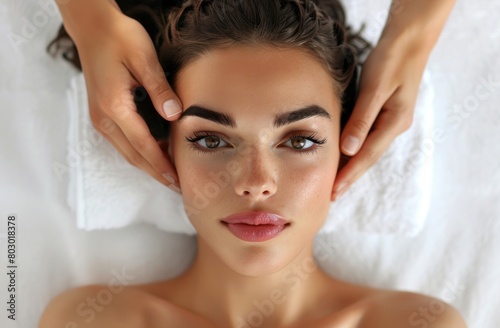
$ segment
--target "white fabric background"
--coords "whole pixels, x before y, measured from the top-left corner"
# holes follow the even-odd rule
[[[172,277],[188,267],[197,249],[193,237],[166,233],[144,224],[111,231],[78,232],[66,204],[67,173],[58,178],[52,168],[55,163],[66,164],[65,142],[68,122],[65,93],[70,77],[77,73],[69,65],[46,55],[45,46],[55,33],[61,21],[58,13],[50,15],[42,8],[53,0],[21,0],[0,3],[0,269],[1,327],[35,327],[41,313],[49,300],[58,293],[78,285],[93,283],[106,283],[122,270],[135,277],[129,283],[134,284]],[[450,302],[462,312],[470,327],[493,328],[500,326],[500,255],[500,241],[496,238],[500,233],[500,145],[500,113],[497,108],[500,97],[500,26],[498,22],[499,2],[459,0],[428,63],[436,93],[434,108],[436,132],[445,136],[433,139],[433,187],[430,213],[424,230],[414,238],[353,234],[333,234],[318,238],[318,245],[328,243],[332,254],[320,264],[335,277],[360,284],[426,293]],[[13,213],[18,217],[18,230],[17,322],[6,320],[7,281],[6,270],[6,218]],[[349,15],[356,21],[367,20],[369,37],[377,37],[390,1],[363,1],[349,2]],[[14,34],[22,36],[26,21],[37,24],[36,29],[24,32],[25,42],[17,47],[10,41]],[[485,79],[496,83],[487,94],[477,94],[476,89]],[[460,107],[464,117],[454,121],[446,114]]]

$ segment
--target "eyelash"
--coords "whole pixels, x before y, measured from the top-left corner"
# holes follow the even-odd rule
[[[322,146],[327,140],[327,138],[319,139],[317,137],[317,133],[310,133],[306,134],[298,132],[295,132],[284,142],[288,142],[294,138],[303,138],[312,142],[316,144],[304,150],[298,150],[291,147],[292,150],[300,154],[306,154],[313,153],[317,152],[318,148]],[[185,140],[191,143],[191,148],[198,151],[202,153],[212,153],[220,150],[220,148],[210,149],[203,147],[197,146],[196,142],[204,138],[209,137],[217,137],[223,140],[224,139],[214,132],[205,131],[200,132],[194,132],[192,137],[186,137]]]

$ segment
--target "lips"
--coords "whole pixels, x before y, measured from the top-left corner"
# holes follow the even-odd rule
[[[277,237],[285,228],[289,226],[289,222],[285,220],[280,216],[276,214],[265,212],[248,211],[239,213],[229,216],[222,220],[222,221],[233,235],[242,240],[252,242],[262,242]]]

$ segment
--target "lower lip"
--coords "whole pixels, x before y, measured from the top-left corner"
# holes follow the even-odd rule
[[[228,228],[231,233],[240,239],[245,241],[252,242],[262,242],[273,238],[278,236],[285,229],[288,224],[282,225],[275,225],[267,224],[259,225],[237,224],[231,224],[223,222]]]

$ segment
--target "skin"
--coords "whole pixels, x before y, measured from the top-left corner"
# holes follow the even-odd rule
[[[113,0],[56,0],[67,31],[77,45],[87,85],[90,115],[94,126],[131,164],[140,168],[168,187],[178,186],[177,172],[171,162],[162,153],[144,122],[137,113],[130,91],[138,85],[144,86],[159,114],[169,121],[176,121],[181,114],[181,102],[165,78],[152,43],[142,25],[123,14]],[[353,158],[342,168],[333,184],[332,200],[338,198],[368,169],[378,160],[395,138],[411,126],[417,94],[426,63],[456,0],[393,0],[389,12],[389,17],[378,43],[363,66],[358,100],[341,138],[343,153]],[[334,173],[338,169],[334,166],[330,168]],[[353,138],[358,142],[348,143]]]
[[[407,292],[397,292],[354,285],[334,278],[325,273],[314,259],[313,244],[315,235],[326,219],[330,205],[330,195],[335,175],[330,168],[339,166],[339,102],[334,93],[334,83],[326,70],[310,55],[298,49],[280,49],[263,46],[237,47],[214,50],[197,59],[179,73],[176,90],[186,108],[196,105],[232,116],[237,127],[227,127],[194,115],[186,115],[173,124],[168,152],[178,170],[183,199],[190,220],[197,230],[198,253],[191,267],[181,275],[170,280],[126,287],[90,322],[86,323],[87,327],[198,327],[202,328],[249,327],[258,303],[269,312],[257,326],[262,328],[335,327],[409,327],[409,315],[436,300],[426,296]],[[220,220],[229,215],[247,210],[262,210],[279,214],[291,223],[280,235],[268,241],[256,243],[242,241],[230,233]],[[62,327],[71,320],[80,322],[82,318],[75,315],[75,307],[89,296],[98,294],[104,286],[89,286],[66,292],[52,301],[41,320],[39,328]],[[324,109],[331,117],[312,116],[278,128],[273,127],[274,116],[315,104]],[[291,134],[313,132],[319,139],[326,138],[326,142],[314,152],[302,154],[292,147]],[[220,137],[218,149],[210,153],[200,153],[185,139],[200,131],[208,131]],[[430,327],[466,327],[456,310],[440,301],[446,311],[433,318]],[[225,183],[219,183],[218,191],[210,194],[208,203],[199,202],[199,191],[214,182],[212,173],[227,173]],[[206,138],[197,142],[198,147],[208,147]],[[303,147],[317,147],[306,142]],[[226,165],[234,163],[231,169]]]

